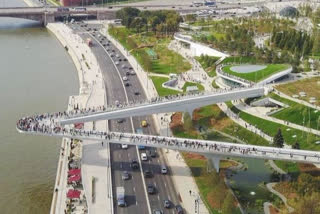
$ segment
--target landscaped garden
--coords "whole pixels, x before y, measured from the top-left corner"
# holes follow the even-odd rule
[[[240,78],[254,82],[258,82],[271,76],[274,74],[282,71],[289,68],[291,66],[284,64],[267,64],[266,67],[260,70],[255,71],[247,73],[243,72],[244,73],[237,72],[232,68],[237,65],[228,65],[223,67],[222,69],[224,72],[234,76],[240,77]],[[242,66],[247,66],[245,65],[244,65]]]
[[[157,36],[151,32],[138,34],[134,30],[123,27],[109,27],[109,33],[115,38],[134,56],[145,71],[155,73],[163,74],[176,73],[180,73],[188,71],[192,67],[187,60],[177,53],[171,50],[167,47],[171,40],[170,37]]]
[[[311,97],[315,97],[316,98],[315,103],[316,105],[320,105],[320,77],[313,77],[315,78],[311,78],[300,80],[295,82],[284,84],[283,84],[276,86],[276,89],[290,96],[297,95],[301,92],[305,92],[307,96],[303,97],[298,98],[307,101],[308,103]]]
[[[149,78],[151,78],[155,87],[157,91],[159,96],[163,96],[174,95],[181,93],[178,91],[166,88],[164,88],[163,89],[162,84],[168,81],[170,79],[165,77],[152,76]]]
[[[312,150],[320,150],[320,145],[315,144],[316,142],[320,140],[320,137],[313,134],[302,131],[283,125],[270,121],[260,118],[239,110],[229,102],[228,105],[234,113],[238,114],[241,119],[261,130],[268,135],[272,137],[274,137],[277,133],[280,128],[283,137],[286,144],[292,145],[296,143],[297,141],[299,144],[301,149]]]
[[[283,103],[289,105],[289,107],[285,108],[284,108],[280,111],[278,111],[271,115],[270,116],[286,121],[297,124],[303,126],[318,130],[320,126],[320,111],[317,110],[313,108],[308,107],[302,104],[297,103],[279,96],[273,93],[270,97]]]

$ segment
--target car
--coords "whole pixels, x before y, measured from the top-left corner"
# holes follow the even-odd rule
[[[128,81],[128,77],[124,76],[123,75],[123,79],[122,77],[123,81]]]
[[[119,58],[121,56],[118,54],[116,54],[116,57]]]
[[[164,207],[166,208],[170,208],[171,206],[171,204],[169,200],[164,200]]]
[[[128,171],[123,171],[122,178],[122,180],[129,180],[130,178],[130,173],[129,175]]]
[[[127,61],[126,57],[125,59],[124,57],[123,61]]]
[[[123,123],[124,121],[124,119],[119,119],[118,118],[117,123]]]
[[[163,211],[158,209],[157,210],[153,210],[153,214],[163,214]]]
[[[146,120],[142,120],[141,123],[142,128],[143,127],[147,127],[148,125],[147,121]]]
[[[126,71],[126,75],[129,76],[130,74],[130,72],[128,71]]]
[[[119,65],[120,63],[121,62],[117,61],[116,60],[115,65]]]
[[[131,75],[135,75],[136,74],[134,70],[130,70],[129,72]]]
[[[123,68],[121,69],[124,69],[128,66],[125,65],[120,66]]]
[[[128,147],[128,145],[126,144],[122,144],[121,147],[123,149],[127,149]]]
[[[139,167],[139,165],[137,161],[136,160],[132,160],[130,166],[131,164],[131,168],[134,169],[138,169]]]
[[[183,209],[181,205],[176,205],[175,208],[177,214],[184,214],[184,213]]]
[[[110,56],[111,57],[115,56],[111,53]]]
[[[140,92],[139,91],[135,91],[134,94],[136,95],[140,95]]]
[[[161,166],[161,173],[163,174],[167,174],[168,171],[166,166],[162,165],[164,166]]]
[[[156,156],[156,154],[155,150],[151,149],[147,151],[148,156],[149,156],[153,158],[157,157]]]
[[[154,184],[148,184],[147,186],[147,190],[148,194],[155,194],[156,190],[154,186],[152,185]]]
[[[147,178],[152,178],[152,172],[149,170],[145,170],[144,173],[144,177]]]
[[[148,158],[146,153],[141,153],[141,160],[146,161],[148,160]]]
[[[141,150],[145,150],[146,147],[142,145],[138,145],[138,149]]]
[[[130,86],[130,84],[131,83],[127,82],[125,84],[126,87]]]
[[[119,61],[120,62],[123,60],[120,58]]]

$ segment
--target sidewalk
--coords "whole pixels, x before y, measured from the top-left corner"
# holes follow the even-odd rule
[[[57,23],[53,24],[49,24],[48,27],[56,36],[64,47],[68,47],[68,52],[72,58],[77,68],[78,72],[80,88],[79,90],[80,96],[72,97],[73,103],[69,103],[69,108],[73,108],[73,106],[77,105],[81,108],[101,106],[106,104],[106,95],[103,78],[97,61],[91,50],[81,38],[81,37],[73,33],[71,29],[62,23]],[[112,187],[110,163],[110,153],[108,145],[101,146],[100,142],[83,141],[81,167],[82,181],[88,205],[89,213],[113,213]],[[93,129],[93,123],[96,130],[107,131],[107,123],[103,121],[84,123],[84,129]],[[59,205],[55,213],[64,213],[64,209],[66,200],[66,195],[64,191],[62,194],[58,195],[57,201]],[[62,169],[63,172],[60,178],[66,183],[66,169]],[[92,190],[92,178],[97,178],[94,187]],[[67,161],[62,165],[68,165]],[[65,188],[64,183],[61,188]]]
[[[241,102],[236,104],[233,102],[236,107],[240,110],[249,114],[252,114],[257,117],[273,122],[290,127],[296,129],[307,132],[310,132],[316,135],[319,135],[320,137],[320,131],[313,129],[309,128],[299,125],[286,121],[275,118],[261,114],[261,113],[256,111],[254,112],[250,111],[250,109],[251,107]]]
[[[168,153],[163,150],[164,157],[166,160],[172,171],[173,176],[171,176],[173,180],[175,188],[182,202],[181,204],[185,210],[187,214],[193,214],[195,211],[195,200],[199,195],[199,191],[189,168],[181,157],[177,162],[176,156],[180,153],[172,150],[168,150]],[[101,31],[127,58],[130,63],[137,74],[140,81],[145,91],[149,100],[153,97],[158,97],[158,94],[154,86],[152,80],[148,76],[148,75],[137,62],[135,58],[124,49],[121,44],[108,34],[107,28]],[[168,129],[167,122],[170,121],[171,114],[161,114],[155,115],[153,115],[155,121],[156,129],[158,133],[162,133],[171,132]],[[206,207],[200,198],[199,209],[201,214],[208,214],[209,212]],[[159,120],[161,117],[165,118],[164,121]],[[191,197],[190,195],[189,190],[193,191]],[[137,67],[132,66],[137,64]],[[145,83],[148,81],[148,84]],[[148,88],[145,86],[148,85]]]

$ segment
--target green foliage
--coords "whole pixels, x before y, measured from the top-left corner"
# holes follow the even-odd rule
[[[287,50],[294,54],[296,54],[299,56],[305,56],[310,54],[313,46],[313,41],[311,37],[311,36],[304,32],[295,30],[293,29],[288,29],[290,30],[279,31],[275,31],[272,33],[271,40],[272,44],[276,47],[281,49],[282,50]]]
[[[127,27],[131,27],[131,25],[134,19],[139,16],[140,11],[139,9],[130,7],[126,7],[119,10],[116,12],[116,16],[117,18],[122,20],[122,24]]]
[[[230,191],[227,194],[227,195],[223,203],[222,212],[224,214],[233,214],[233,210],[234,204],[233,206],[234,200],[233,196]]]
[[[185,83],[182,89],[183,89],[184,92],[186,92],[187,87],[192,86],[197,86],[199,91],[204,91],[204,86],[199,83],[187,82],[185,82]]]
[[[171,90],[172,89],[163,88],[162,85],[163,83],[169,80],[169,78],[153,76],[151,78],[155,87],[157,91],[159,96],[162,96],[175,95],[179,93],[179,91]]]
[[[232,71],[231,69],[234,65],[225,66],[222,68],[224,72],[225,72],[238,77],[251,81],[256,82],[258,82],[274,74],[289,68],[289,65],[283,64],[270,64],[265,68],[254,72],[246,73],[240,73]]]
[[[273,145],[280,148],[283,148],[284,144],[284,139],[282,135],[281,129],[279,127],[277,134],[274,136],[273,141]]]
[[[184,130],[188,131],[192,129],[193,125],[191,116],[188,112],[184,112],[183,117],[183,124]]]
[[[316,193],[311,193],[311,194],[304,197],[300,200],[297,201],[296,209],[294,212],[294,214],[302,214],[300,213],[307,214],[313,214],[320,213],[320,195],[317,191]]]
[[[210,67],[214,66],[216,61],[219,60],[219,57],[217,57],[205,55],[202,54],[200,57],[196,57],[196,58],[204,69],[206,69]]]

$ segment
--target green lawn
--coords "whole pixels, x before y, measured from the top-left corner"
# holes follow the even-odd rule
[[[223,67],[223,71],[227,73],[244,79],[255,82],[258,82],[274,74],[289,68],[289,65],[283,64],[268,64],[267,67],[258,71],[253,72],[249,73],[238,73],[231,70],[231,66],[232,67],[236,65],[231,65],[225,66]]]
[[[290,107],[286,108],[271,115],[270,116],[293,123],[315,129],[319,129],[320,127],[320,111],[292,101],[281,97],[273,93],[269,96],[272,98],[290,106]]]
[[[114,27],[109,29],[109,34],[119,41],[137,60],[142,67],[143,67],[145,71],[155,73],[163,74],[176,73],[180,73],[185,72],[191,69],[190,63],[180,55],[173,51],[168,49],[167,47],[171,40],[171,38],[158,38],[150,32],[138,34],[124,27]],[[155,52],[157,59],[153,59],[147,54],[147,50]]]
[[[199,91],[204,91],[204,86],[199,83],[187,82],[186,82],[183,87],[183,91],[186,92],[186,88],[190,86],[197,86]]]
[[[240,111],[236,107],[232,106],[231,110],[238,114],[241,118],[250,124],[255,126],[262,131],[272,137],[276,134],[279,128],[281,129],[285,142],[290,145],[294,144],[296,142],[300,143],[300,147],[301,149],[312,150],[320,150],[320,145],[316,145],[315,142],[319,140],[320,140],[320,137],[317,136],[311,133],[309,133],[288,127],[288,126],[283,125],[266,120],[257,117],[252,115],[245,112]],[[229,103],[228,106],[231,106]]]
[[[163,86],[161,85],[165,82],[169,80],[169,78],[153,76],[149,77],[151,78],[154,84],[159,95],[160,96],[176,95],[177,94],[181,92],[178,91],[169,89],[161,87]]]
[[[276,160],[274,161],[277,166],[286,172],[289,173],[293,174],[294,173],[298,173],[300,171],[297,163],[293,162],[282,161]]]
[[[229,63],[235,64],[252,63],[254,64],[257,63],[257,59],[253,57],[247,56],[231,56],[226,58],[220,63],[223,64],[231,64]]]

